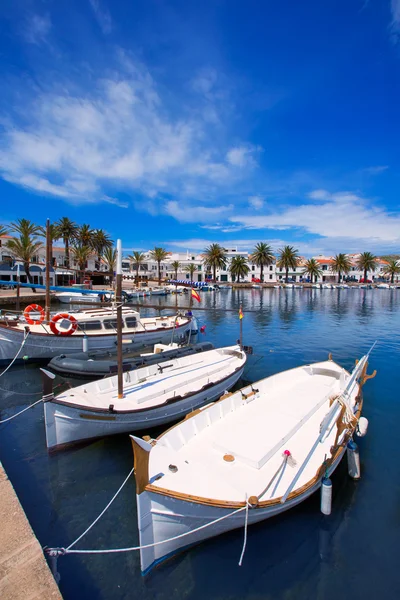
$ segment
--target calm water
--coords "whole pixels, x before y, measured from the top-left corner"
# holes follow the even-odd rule
[[[140,576],[138,553],[79,557],[72,555],[58,559],[59,584],[65,600],[96,599],[275,599],[400,598],[398,555],[400,532],[399,422],[400,412],[400,290],[281,290],[269,289],[203,293],[201,306],[210,310],[196,312],[201,324],[206,324],[205,338],[217,345],[232,344],[239,336],[238,306],[242,301],[244,312],[244,343],[254,346],[254,355],[249,358],[244,377],[254,381],[278,371],[314,361],[325,360],[331,351],[334,359],[347,368],[378,339],[378,344],[371,358],[371,369],[377,369],[378,376],[366,384],[364,412],[370,423],[368,435],[359,442],[363,474],[359,483],[348,479],[345,459],[333,476],[334,498],[332,515],[326,519],[319,512],[319,496],[315,495],[292,511],[250,528],[243,566],[237,567],[243,541],[243,529],[202,544],[158,568],[146,578]],[[9,424],[0,426],[0,456],[36,534],[43,546],[66,546],[82,533],[109,501],[132,467],[132,453],[127,436],[120,436],[50,456],[46,452],[42,409],[40,404]],[[134,483],[132,479],[102,519],[79,544],[79,548],[105,548],[130,546],[138,543]],[[16,368],[0,379],[1,413],[3,419],[40,397],[41,385],[38,368],[27,366]],[[175,305],[175,297],[151,299],[152,303]],[[177,298],[178,305],[187,305],[188,297]],[[154,314],[154,309],[145,309],[142,314]]]

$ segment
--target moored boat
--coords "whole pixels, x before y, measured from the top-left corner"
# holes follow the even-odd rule
[[[45,370],[44,408],[47,448],[54,449],[76,442],[124,432],[138,431],[161,425],[176,420],[205,403],[214,400],[236,383],[241,376],[246,362],[246,355],[239,345],[207,351],[199,354],[170,360],[123,373],[123,397],[118,399],[117,386],[117,376],[110,377],[79,386],[54,397],[49,387],[50,380]]]
[[[40,307],[36,307],[36,316],[41,315],[38,319],[33,319],[34,312],[27,312],[30,307],[24,311],[25,317],[17,317],[4,315],[0,321],[0,362],[8,363],[15,358],[34,361],[49,359],[58,355],[90,350],[115,350],[117,338],[117,328],[116,311],[114,307],[96,308],[68,313],[58,313],[53,315],[49,323],[44,322],[44,311]],[[173,316],[141,318],[139,312],[124,306],[122,310],[123,320],[122,336],[125,343],[129,341],[131,350],[156,343],[168,343],[173,336],[174,341],[182,340],[191,327],[191,317],[181,315]]]
[[[154,440],[146,441],[131,435],[134,452],[142,572],[147,572],[151,567],[187,547],[230,530],[259,522],[293,507],[304,500],[319,488],[323,479],[336,469],[357,426],[362,410],[361,386],[366,379],[367,354],[359,362],[351,374],[331,360],[292,369],[264,379],[233,394],[226,394],[218,401],[188,415],[186,419]]]

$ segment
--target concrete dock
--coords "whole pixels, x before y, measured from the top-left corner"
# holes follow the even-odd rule
[[[60,592],[45,559],[40,545],[32,529],[20,504],[13,487],[0,462],[0,596],[1,600],[63,600]]]

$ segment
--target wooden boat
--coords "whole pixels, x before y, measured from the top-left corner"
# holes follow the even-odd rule
[[[0,321],[0,363],[8,363],[15,358],[34,361],[51,358],[58,355],[91,350],[115,350],[117,338],[116,321],[116,311],[114,307],[97,308],[53,315],[50,323],[29,318],[29,325],[25,318],[5,315]],[[150,317],[141,318],[139,312],[124,306],[122,310],[123,322],[122,336],[124,341],[130,343],[131,350],[158,343],[167,343],[183,339],[191,327],[191,317],[181,316]]]
[[[141,368],[123,373],[123,398],[119,399],[117,392],[117,376],[109,377],[74,388],[54,397],[51,391],[47,389],[49,382],[48,374],[44,370],[45,376],[44,407],[47,447],[53,449],[75,442],[109,435],[146,429],[164,424],[176,420],[205,403],[214,400],[236,383],[241,376],[246,362],[246,354],[237,345],[208,351]]]
[[[232,394],[226,394],[218,401],[188,415],[184,421],[171,428],[155,440],[148,441],[132,436],[134,454],[142,571],[146,572],[157,563],[191,545],[244,525],[256,523],[289,509],[303,501],[320,487],[322,478],[335,470],[346,451],[346,444],[351,439],[361,413],[362,404],[361,387],[366,376],[367,354],[351,374],[331,360],[300,367],[276,374]]]
[[[116,352],[94,352],[63,354],[53,358],[46,367],[52,372],[65,377],[69,377],[89,379],[98,379],[102,377],[109,376],[117,373],[117,357]],[[155,344],[152,353],[133,356],[129,345],[124,345],[123,352],[123,371],[129,371],[152,364],[192,354],[196,354],[213,349],[215,347],[209,342],[204,342],[190,346],[180,346],[176,343],[170,344]]]

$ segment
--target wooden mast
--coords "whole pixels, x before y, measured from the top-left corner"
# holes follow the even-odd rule
[[[122,249],[121,240],[117,239],[117,253],[116,276],[116,292],[117,318],[117,370],[118,392],[118,399],[123,399],[123,364],[122,341]]]
[[[50,267],[52,251],[51,245],[50,226],[50,221],[48,218],[46,221],[46,260],[45,283],[45,319],[48,324],[50,321]]]

